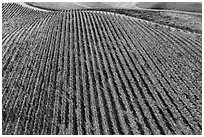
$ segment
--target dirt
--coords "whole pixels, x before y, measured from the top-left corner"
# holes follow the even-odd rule
[[[169,18],[167,24],[171,26],[177,26],[185,29],[186,30],[192,30],[196,32],[201,33],[202,31],[202,17],[193,15],[183,14],[176,13],[164,12],[160,12],[160,15],[162,15],[162,17],[166,17]]]

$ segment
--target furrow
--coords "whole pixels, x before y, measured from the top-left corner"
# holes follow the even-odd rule
[[[190,114],[187,114],[187,112],[185,110],[181,110],[181,111],[183,111],[183,112],[180,112],[182,117],[184,118],[184,120],[186,121],[185,118],[188,117],[190,119],[190,117],[186,116]],[[181,107],[182,106],[181,103],[179,103],[180,101],[179,100],[175,100],[176,102],[178,102],[175,104],[175,102],[173,102],[175,105],[177,105],[176,107]],[[191,130],[193,130],[192,127],[194,127],[194,126],[197,128],[197,126],[195,126],[195,124],[193,124],[194,122],[191,120],[192,123],[190,124],[190,123],[187,123],[190,124],[189,126],[190,126]],[[171,94],[171,96],[173,95],[174,97],[176,96],[175,93],[171,93],[171,92],[169,94]],[[163,87],[168,86],[169,87],[169,85],[171,85],[171,83],[165,84],[165,86]],[[176,89],[174,89],[174,87],[171,87],[173,91],[173,92],[175,92]],[[162,72],[162,76],[164,74],[165,75],[165,72]],[[159,66],[157,62],[157,66]],[[145,58],[148,58],[148,57],[145,57]],[[160,67],[161,69],[162,67]],[[166,76],[164,78],[166,78]],[[165,83],[166,81],[164,81]],[[177,103],[179,103],[179,105]],[[178,109],[180,111],[180,109]],[[185,115],[184,117],[183,115]],[[194,126],[192,126],[192,125],[194,125]],[[151,54],[151,53],[148,53]],[[169,96],[168,94],[167,95]],[[170,84],[168,85],[168,84]],[[146,48],[146,47],[145,47]],[[153,61],[154,61],[154,60]],[[156,61],[156,60],[155,60]],[[152,68],[152,67],[151,67]],[[168,80],[167,80],[168,81]],[[162,81],[163,82],[163,81]],[[177,98],[176,99],[177,99]],[[192,124],[192,125],[191,125]],[[190,125],[191,125],[191,126]],[[197,129],[196,130],[197,130]],[[198,132],[199,132],[199,131]]]
[[[175,83],[174,85],[176,84],[177,86],[181,86],[178,88],[185,88],[183,89],[187,91],[184,91],[182,90],[184,95],[185,92],[189,92],[189,89],[191,93],[191,91],[195,91],[195,89],[198,93],[199,92],[198,89],[194,88],[194,89],[189,88],[188,86],[186,87],[187,84],[185,86],[182,82],[186,83],[187,82],[191,80],[186,79],[184,80],[180,80],[180,84],[179,81],[177,79],[179,78],[175,79],[173,79],[177,81],[173,82],[175,81],[172,82]],[[173,67],[169,65],[172,69],[166,69],[167,72],[170,70],[170,74],[172,73],[174,74],[170,76],[173,78],[176,76],[180,78],[181,79],[181,77],[186,77],[180,74],[182,73],[182,72],[175,74],[175,72],[179,72],[179,71],[175,69],[174,71],[173,68]],[[161,56],[158,56],[161,52],[164,53],[166,52],[164,51],[159,51],[158,50],[158,54],[156,50],[155,52],[154,50],[154,53],[157,53],[156,56],[158,57],[155,58],[157,58],[162,61],[162,62],[170,62],[171,64],[175,64],[175,63],[172,62],[172,63],[171,62],[170,60],[166,60],[167,59],[167,57],[163,57],[163,59],[161,59],[162,54]],[[178,94],[182,96],[182,94],[181,94],[182,92],[178,92]],[[152,51],[155,49],[152,48],[148,50]],[[195,102],[196,102],[195,99],[195,98],[192,100],[192,98],[190,99]],[[150,37],[154,37],[153,36],[150,36],[146,38],[149,39]],[[192,92],[191,95],[194,97],[195,96]],[[190,87],[193,87],[190,83],[189,85],[191,85]],[[155,44],[157,43],[153,44],[151,45],[157,45]],[[146,36],[143,36],[144,39]],[[198,98],[196,97],[196,99],[200,99]],[[161,60],[165,60],[165,61],[163,61]],[[165,63],[164,66],[166,66]],[[163,46],[162,48],[164,48]],[[166,54],[168,54],[167,52]],[[186,100],[188,100],[187,98]],[[178,83],[178,85],[177,84]]]

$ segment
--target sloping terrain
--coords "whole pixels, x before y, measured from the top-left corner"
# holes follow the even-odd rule
[[[99,8],[113,8],[113,5],[102,3],[104,2],[27,2],[25,3],[31,6],[43,9],[51,10],[55,11],[56,10],[63,10],[80,9],[88,9],[92,8],[90,9]]]
[[[179,29],[196,33],[202,34],[202,14],[193,12],[175,11],[172,7],[176,4],[169,2],[165,2],[164,6],[172,5],[167,8],[171,10],[164,10],[166,9],[164,8],[158,8],[157,10],[151,9],[147,9],[154,5],[163,5],[155,2],[148,2],[144,3],[138,2],[140,3],[134,2],[74,2],[67,3],[65,2],[36,2],[38,3],[31,2],[19,3],[20,4],[24,6],[42,11],[44,10],[47,11],[55,11],[72,9],[89,10],[96,11],[96,10],[100,11],[104,11],[117,13],[139,18],[146,20],[164,25],[166,25]],[[192,3],[194,6],[197,3],[182,2],[177,5],[184,6],[185,8],[185,5],[191,7]],[[197,7],[198,11],[199,9],[203,10],[199,7]],[[144,7],[142,8],[137,7],[137,5],[141,7]],[[202,3],[201,2],[201,7],[202,7]],[[177,10],[181,10],[179,9],[177,8]],[[197,4],[198,6],[200,3]],[[195,6],[193,7],[196,8]]]
[[[95,9],[93,8],[107,9],[114,8],[118,9],[122,8],[129,9],[138,9],[137,2],[24,2],[27,4],[31,6],[37,7],[42,9],[57,10],[61,10],[78,9]]]
[[[197,33],[199,37],[201,37],[202,31],[202,14],[196,13],[188,13],[172,11],[168,11],[162,10],[163,11],[155,10],[144,10],[136,9],[138,10],[124,9],[117,9],[111,8],[113,9],[86,9],[90,11],[96,11],[94,10],[109,12],[118,14],[125,15],[141,19],[153,22],[159,24],[175,28],[175,29],[179,29],[183,31],[189,31],[187,32]]]
[[[195,12],[202,13],[202,2],[139,2],[135,5],[137,5],[137,7],[147,9],[156,9],[171,10],[185,11],[190,12]]]
[[[202,3],[200,2],[26,2],[26,4],[43,9],[56,10],[60,10],[79,9],[92,9],[96,8],[103,9],[108,9],[112,8],[117,9],[136,9],[145,10],[149,9],[162,10],[172,10],[192,12],[202,13]]]
[[[202,87],[201,83],[202,71],[202,41],[193,36],[195,34],[188,34],[184,32],[176,32],[161,26],[157,27],[150,22],[126,16],[105,12],[101,12],[81,10],[69,10],[50,12],[37,11],[32,9],[27,8],[15,3],[5,3],[2,5],[3,13],[2,22],[7,24],[7,29],[3,30],[2,41],[2,134],[21,134],[38,135],[43,134],[47,135],[66,134],[103,134],[107,135],[116,134],[124,135],[141,134],[186,134],[202,135]]]
[[[139,2],[102,2],[104,3],[111,6],[112,8],[116,8],[129,9],[138,9],[137,3]]]

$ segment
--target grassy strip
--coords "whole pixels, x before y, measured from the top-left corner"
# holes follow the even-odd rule
[[[60,10],[48,8],[37,5],[32,2],[25,2],[25,4],[26,4],[33,7],[45,10],[52,11],[58,11]]]

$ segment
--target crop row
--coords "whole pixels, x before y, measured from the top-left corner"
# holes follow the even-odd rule
[[[14,18],[18,18],[23,16],[27,16],[39,14],[45,14],[45,12],[31,9],[27,7],[25,7],[19,4],[15,3],[2,3],[2,19],[3,21]]]

